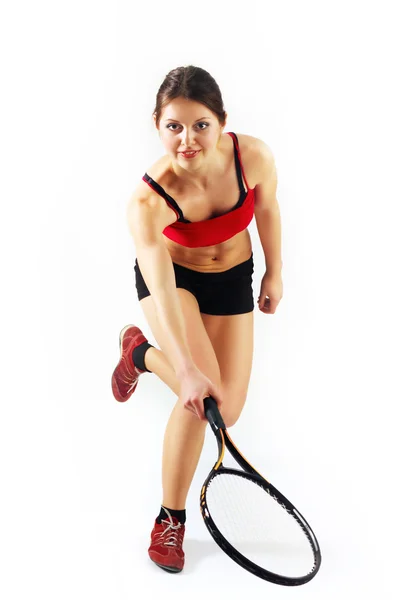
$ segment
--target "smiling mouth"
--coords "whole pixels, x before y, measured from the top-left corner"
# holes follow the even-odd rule
[[[198,151],[187,151],[179,153],[182,154],[184,156],[193,156],[199,153],[199,149]]]

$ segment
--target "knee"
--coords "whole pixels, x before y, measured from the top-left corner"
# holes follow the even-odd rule
[[[245,398],[239,398],[240,402],[231,402],[227,399],[224,403],[221,408],[221,415],[225,424],[226,428],[232,427],[238,420],[240,416],[245,402]]]
[[[227,429],[232,427],[237,421],[240,415],[241,414],[234,414],[228,413],[228,415],[223,415],[223,419],[226,427]]]

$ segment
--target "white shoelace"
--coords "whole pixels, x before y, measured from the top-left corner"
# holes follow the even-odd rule
[[[128,394],[128,393],[132,391],[132,389],[136,386],[137,380],[136,378],[134,381],[129,387],[126,393]]]
[[[128,388],[127,392],[126,392],[127,394],[131,392],[134,387],[136,386],[138,377],[143,373],[134,366],[137,376]],[[128,381],[125,377],[125,382],[128,383]]]
[[[182,527],[182,523],[179,522],[176,526],[175,524],[174,526],[172,518],[168,510],[164,507],[165,512],[169,515],[169,520],[163,519],[160,522],[168,524],[168,527],[158,534],[161,538],[162,537],[169,532],[168,536],[166,536],[166,540],[163,545],[177,546],[178,540],[178,535],[177,531]]]

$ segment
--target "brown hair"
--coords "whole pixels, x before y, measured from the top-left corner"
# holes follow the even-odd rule
[[[156,117],[155,122],[158,127],[162,110],[168,103],[176,98],[180,97],[202,103],[214,113],[218,119],[220,125],[224,125],[227,114],[224,109],[220,88],[212,76],[202,68],[191,65],[176,68],[170,71],[166,76],[158,91],[156,98],[156,104],[153,114]]]

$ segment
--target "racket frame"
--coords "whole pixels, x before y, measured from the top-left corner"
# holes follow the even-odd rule
[[[218,409],[216,401],[211,396],[204,399],[205,413],[217,441],[218,449],[218,458],[203,484],[200,496],[200,509],[205,524],[209,532],[215,541],[224,552],[239,565],[258,577],[279,585],[294,586],[305,584],[311,580],[319,570],[321,562],[321,551],[315,535],[307,521],[290,501],[255,469],[240,452],[234,444],[227,431],[221,415]],[[221,534],[210,513],[207,504],[207,488],[214,478],[225,474],[230,474],[242,477],[258,485],[283,507],[297,522],[302,529],[310,544],[314,557],[314,565],[310,572],[304,576],[292,577],[277,574],[261,567],[242,554]],[[222,463],[226,448],[244,471],[228,467],[224,467]]]

